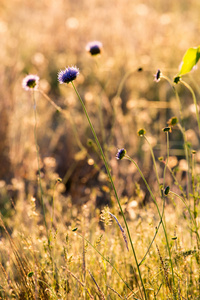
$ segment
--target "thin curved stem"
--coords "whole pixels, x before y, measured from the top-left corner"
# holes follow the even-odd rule
[[[182,80],[180,82],[191,92],[192,96],[196,111],[196,115],[199,131],[200,134],[200,122],[198,108],[197,104],[197,100],[195,94],[193,90],[189,84]]]
[[[89,244],[102,258],[111,265],[111,266],[116,272],[120,278],[131,292],[132,290],[129,286],[127,282],[123,279],[119,272],[111,262],[103,255],[102,255],[96,247],[92,245],[92,243],[83,236],[81,234],[77,233],[77,234]]]
[[[158,174],[158,172],[155,159],[155,155],[154,155],[152,147],[149,141],[146,136],[145,134],[144,137],[148,144],[150,149],[151,155],[152,157],[155,170],[157,181],[159,188],[160,191],[160,182]]]
[[[105,165],[108,176],[112,187],[114,191],[115,196],[118,203],[119,208],[123,217],[123,218],[128,235],[132,250],[137,267],[137,269],[142,286],[144,295],[146,300],[147,300],[147,297],[145,288],[144,284],[139,267],[139,266],[136,254],[131,237],[128,225],[118,196],[112,177],[108,164],[103,151],[96,134],[93,126],[91,122],[85,106],[83,101],[78,92],[73,82],[71,82],[74,89],[81,104],[87,119],[92,132],[96,143],[98,148],[100,152]]]
[[[190,218],[192,221],[195,227],[195,232],[198,238],[199,243],[200,241],[200,237],[198,232],[198,228],[195,220],[192,214],[190,207],[186,202],[184,198],[183,198],[179,195],[176,193],[172,191],[170,191],[169,194],[171,194],[175,196],[181,200],[183,202],[187,209],[189,213],[190,217]]]
[[[131,158],[127,155],[125,155],[125,159],[126,158],[134,164],[139,172],[149,192],[156,206],[162,225],[165,237],[167,245],[167,247],[169,255],[171,268],[172,273],[172,277],[174,286],[175,286],[174,274],[172,260],[170,248],[168,239],[166,230],[162,217],[161,213],[156,200],[143,174],[136,162]]]
[[[45,205],[44,206],[43,191],[41,179],[40,161],[39,155],[39,151],[37,141],[37,118],[36,103],[34,91],[33,89],[32,94],[33,99],[34,117],[35,121],[34,126],[34,136],[36,151],[37,156],[38,170],[39,178],[39,182],[41,197],[42,206],[43,210],[44,220],[46,231],[47,236],[48,240],[48,246],[50,242],[49,237],[48,228],[46,220]]]

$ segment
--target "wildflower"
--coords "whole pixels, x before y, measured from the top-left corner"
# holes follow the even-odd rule
[[[161,73],[160,69],[158,69],[156,74],[154,75],[155,77],[154,81],[155,80],[157,82],[159,82],[161,77]]]
[[[28,75],[23,79],[22,83],[22,87],[26,90],[28,91],[29,90],[36,90],[38,88],[39,78],[37,75]]]
[[[116,155],[116,157],[118,160],[122,160],[126,153],[126,151],[123,147],[122,149],[119,149]]]
[[[101,53],[102,47],[102,43],[98,41],[92,41],[94,42],[89,42],[86,46],[86,51],[87,51],[92,55],[96,55]]]
[[[71,82],[76,79],[76,78],[79,74],[79,69],[76,67],[69,67],[64,70],[61,70],[58,74],[58,80],[60,84],[67,83],[67,85],[70,81]]]

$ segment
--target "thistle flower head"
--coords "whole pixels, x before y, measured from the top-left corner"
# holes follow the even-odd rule
[[[96,55],[101,53],[102,49],[102,43],[98,41],[92,41],[94,42],[89,42],[86,46],[86,51],[87,51],[92,55]]]
[[[156,74],[154,75],[155,79],[153,79],[157,82],[159,82],[161,77],[161,73],[160,69],[158,69]]]
[[[64,70],[61,70],[58,74],[58,80],[60,84],[67,83],[67,85],[70,81],[71,82],[76,79],[76,78],[79,74],[79,69],[76,67],[69,67]]]
[[[26,90],[28,91],[29,90],[36,90],[38,88],[39,78],[37,75],[28,75],[23,79],[22,83],[22,87]]]
[[[122,149],[119,149],[116,155],[116,157],[118,160],[122,160],[124,157],[126,153],[126,151],[123,147]]]

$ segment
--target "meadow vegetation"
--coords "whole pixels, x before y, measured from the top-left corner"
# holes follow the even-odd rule
[[[103,0],[50,1],[0,0],[0,37],[1,41],[0,68],[1,99],[0,106],[0,299],[164,299],[200,299],[200,240],[199,236],[200,140],[199,102],[200,97],[198,61],[200,57],[199,43],[200,25],[199,20],[200,2],[196,0],[179,1]],[[89,50],[95,40],[95,55]],[[29,83],[22,80],[28,75],[39,77],[29,77]]]

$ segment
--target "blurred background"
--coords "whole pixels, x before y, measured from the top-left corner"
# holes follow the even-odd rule
[[[34,119],[33,102],[30,93],[22,89],[22,80],[28,74],[37,74],[40,78],[40,90],[47,94],[55,103],[67,111],[67,119],[53,107],[41,93],[36,92],[37,112],[37,136],[39,148],[41,170],[47,191],[60,176],[63,181],[61,191],[63,197],[70,195],[73,203],[81,205],[93,198],[97,206],[112,202],[112,196],[103,165],[96,147],[88,124],[76,95],[71,85],[59,85],[57,78],[58,70],[75,65],[80,69],[80,75],[74,83],[84,101],[100,141],[110,164],[119,196],[135,199],[143,204],[148,200],[139,175],[133,165],[126,161],[118,162],[115,157],[118,148],[125,147],[129,155],[137,161],[151,185],[155,184],[155,177],[152,172],[152,163],[150,151],[147,143],[137,135],[138,129],[145,127],[149,141],[154,148],[156,158],[161,156],[166,157],[166,136],[161,130],[172,116],[179,116],[179,107],[172,88],[165,79],[156,84],[154,77],[158,69],[171,79],[176,75],[183,56],[187,49],[199,45],[200,24],[199,20],[200,2],[196,0],[163,1],[119,0],[78,0],[74,1],[66,0],[49,1],[0,0],[0,39],[1,43],[0,60],[0,193],[0,203],[2,211],[7,210],[10,197],[14,202],[18,197],[36,194],[38,171],[34,138]],[[177,86],[181,98],[187,136],[193,149],[197,150],[197,164],[200,156],[198,152],[199,142],[195,112],[191,95],[183,86]],[[184,164],[183,137],[176,127],[170,135],[170,166],[177,169],[183,180]],[[96,40],[102,42],[103,46],[101,54],[93,57],[85,49],[87,43]],[[199,83],[199,70],[195,71],[184,78],[198,93]],[[158,161],[159,174],[162,178],[163,165]]]

